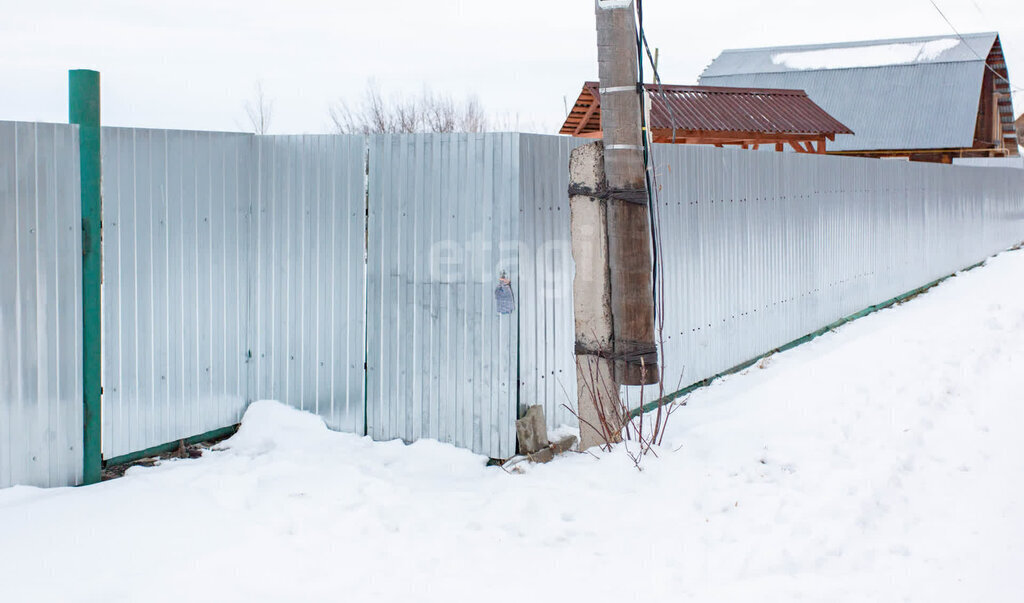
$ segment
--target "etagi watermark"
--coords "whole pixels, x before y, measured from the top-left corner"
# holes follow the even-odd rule
[[[496,241],[479,232],[464,241],[449,239],[435,242],[430,245],[428,263],[430,284],[497,284],[503,278],[507,278],[515,291],[519,291],[524,281],[536,289],[535,294],[545,299],[561,299],[571,297],[574,266],[569,238],[548,240],[534,246],[521,241]]]

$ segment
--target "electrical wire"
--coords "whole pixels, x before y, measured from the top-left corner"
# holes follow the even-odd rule
[[[990,71],[998,78],[1004,82],[1014,92],[1024,92],[1024,89],[1012,85],[1007,76],[1004,76],[993,69],[987,62],[987,58],[981,57],[965,39],[937,4],[934,0],[928,0],[931,4],[960,40],[978,59],[982,61],[986,68]],[[1004,65],[1005,63],[1005,53],[1004,55]]]
[[[636,0],[638,30],[637,34],[638,92],[641,98],[641,132],[643,139],[644,157],[644,173],[647,192],[650,223],[650,234],[653,260],[652,267],[652,292],[655,327],[655,338],[658,362],[658,400],[664,400],[665,368],[664,344],[665,310],[665,295],[664,278],[660,265],[660,250],[663,249],[661,235],[660,196],[658,188],[657,171],[652,157],[653,135],[647,120],[646,99],[643,75],[643,52],[644,46],[650,60],[655,82],[661,89],[663,99],[664,90],[659,73],[650,52],[643,26],[642,0]],[[651,439],[658,438],[658,432],[663,428],[661,404],[659,402]],[[669,108],[673,132],[673,143],[675,136],[675,121],[670,102],[666,103]],[[643,439],[643,418],[640,422],[640,439]],[[641,406],[644,397],[641,393]]]
[[[649,129],[647,122],[644,98],[643,55],[643,47],[642,42],[644,38],[642,0],[636,0],[636,6],[638,29],[636,36],[638,68],[638,78],[637,91],[640,97],[640,110],[641,132],[643,143],[643,154],[644,174],[648,200],[649,217],[652,246],[652,296],[655,314],[657,316],[659,309],[658,299],[659,251],[655,213],[656,209],[652,189],[650,158]],[[655,78],[659,77],[655,68]]]
[[[653,139],[647,119],[644,100],[643,55],[645,49],[652,68],[655,83],[659,86],[664,98],[664,90],[660,75],[652,57],[643,27],[642,0],[636,0],[638,31],[636,36],[638,52],[638,92],[641,96],[641,131],[643,142],[644,175],[647,190],[652,252],[652,294],[655,317],[660,332],[664,324],[664,283],[660,268],[661,231],[660,226],[660,207],[657,201],[657,173],[652,159],[651,144]],[[671,105],[669,103],[670,119],[675,123]],[[673,143],[675,133],[673,128]]]
[[[651,52],[650,46],[646,38],[645,32],[641,28],[638,38],[642,43],[649,61],[651,65],[655,83],[659,88],[662,99],[666,99],[666,95],[663,83],[657,68],[656,62]],[[675,126],[676,122],[672,104],[666,101],[665,104],[668,110],[670,121],[673,125],[671,142],[674,144],[676,141],[676,130]]]

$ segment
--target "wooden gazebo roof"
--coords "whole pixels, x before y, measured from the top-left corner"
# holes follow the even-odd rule
[[[774,144],[778,151],[787,143],[799,152],[824,152],[826,140],[834,141],[837,134],[854,134],[851,130],[827,113],[800,90],[741,88],[644,84],[650,102],[650,125],[653,141],[690,144],[739,145],[745,148],[756,148],[762,144]],[[563,124],[559,133],[582,137],[601,138],[600,91],[598,82],[586,82],[573,108]]]

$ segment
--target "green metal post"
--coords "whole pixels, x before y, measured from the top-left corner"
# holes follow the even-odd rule
[[[69,122],[79,125],[82,231],[82,255],[83,387],[84,396],[83,403],[83,484],[90,484],[100,482],[102,468],[101,435],[101,299],[102,265],[101,234],[102,199],[101,194],[100,113],[100,73],[92,70],[69,70]]]

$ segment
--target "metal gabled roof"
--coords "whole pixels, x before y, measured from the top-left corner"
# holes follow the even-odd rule
[[[764,73],[779,73],[827,69],[864,68],[887,66],[912,66],[926,64],[984,61],[998,37],[996,31],[974,34],[933,36],[808,45],[801,45],[725,50],[702,72],[701,79],[729,75]],[[863,65],[844,67],[797,67],[787,63],[787,59],[799,58],[800,54],[812,60],[816,57],[824,62],[829,60],[829,54],[841,66],[845,60],[855,63],[858,56],[862,58]],[[893,62],[885,62],[887,54]]]
[[[837,151],[949,148],[968,148],[973,146],[986,58],[999,37],[994,33],[964,35],[962,40],[954,36],[937,36],[848,43],[782,47],[724,51],[702,74],[700,84],[720,86],[794,88],[803,90],[821,107],[856,132],[856,136],[839,138],[829,149]],[[903,60],[912,55],[915,47],[919,52],[911,59],[882,65],[887,55]],[[855,66],[859,61],[872,66]]]

